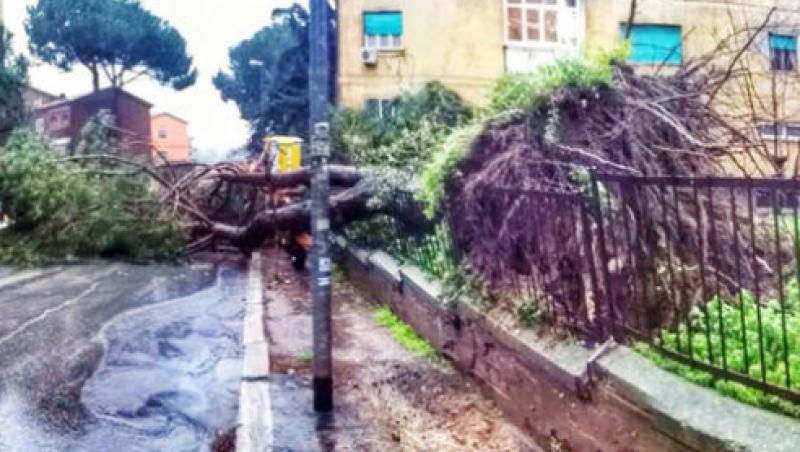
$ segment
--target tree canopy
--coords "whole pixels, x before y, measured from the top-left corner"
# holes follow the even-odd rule
[[[196,80],[197,72],[187,51],[185,40],[173,26],[144,9],[137,0],[39,0],[35,6],[28,7],[28,17],[25,27],[30,39],[30,50],[33,55],[68,72],[76,65],[84,66],[92,73],[94,90],[99,90],[101,73],[113,87],[121,87],[141,76],[149,76],[161,83],[180,90],[192,85]]]
[[[6,138],[13,129],[24,122],[27,114],[24,102],[24,91],[27,81],[27,62],[23,57],[13,54],[11,48],[11,35],[0,25],[0,144],[4,142]]]
[[[260,30],[252,37],[229,49],[230,69],[228,73],[220,71],[213,80],[223,99],[237,104],[243,119],[248,120],[253,131],[251,144],[258,143],[264,135],[272,133],[307,136],[309,107],[308,100],[309,53],[308,38],[308,12],[297,3],[289,8],[274,10],[272,24]]]

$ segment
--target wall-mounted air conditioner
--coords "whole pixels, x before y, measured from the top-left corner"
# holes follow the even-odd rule
[[[361,51],[361,60],[363,64],[369,66],[373,66],[377,64],[378,58],[378,53],[376,49],[372,48],[363,48]]]

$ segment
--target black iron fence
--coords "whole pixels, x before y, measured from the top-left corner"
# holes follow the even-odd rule
[[[750,385],[795,402],[800,401],[800,294],[798,201],[800,181],[783,179],[634,177],[604,174],[593,177],[592,195],[586,200],[593,205],[597,235],[604,245],[597,249],[604,263],[603,299],[608,306],[608,317],[604,319],[612,334],[647,341],[668,356],[725,379]]]
[[[475,247],[492,247],[491,254],[508,256],[501,270],[486,277],[494,295],[507,298],[525,315],[535,315],[557,329],[566,330],[591,341],[601,341],[612,336],[623,342],[633,340],[649,343],[667,357],[711,373],[716,378],[742,383],[794,402],[800,402],[800,211],[800,181],[783,179],[640,177],[593,173],[590,184],[581,191],[570,193],[485,187],[494,192],[482,207],[484,227],[512,229],[505,242],[469,244],[470,250],[457,250],[446,227],[440,227],[430,236],[399,241],[394,247],[436,277],[458,269],[458,257],[464,252],[480,256],[490,253]],[[536,220],[511,222],[509,212],[524,212],[516,218]]]

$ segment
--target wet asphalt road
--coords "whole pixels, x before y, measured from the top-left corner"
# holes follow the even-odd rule
[[[240,334],[245,292],[245,269],[242,263],[215,260],[183,266],[138,266],[103,262],[21,271],[0,269],[0,420],[0,451],[98,450],[133,451],[167,450],[184,451],[207,450],[215,433],[235,425],[241,362]]]

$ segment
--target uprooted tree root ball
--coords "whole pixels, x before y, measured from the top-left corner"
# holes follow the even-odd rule
[[[523,110],[500,122],[495,119],[478,134],[445,184],[443,204],[456,241],[485,282],[500,292],[516,278],[534,273],[545,279],[545,284],[570,288],[560,294],[565,303],[580,303],[578,295],[586,283],[578,262],[585,245],[576,214],[569,205],[541,196],[534,203],[525,193],[587,194],[590,190],[590,171],[641,176],[721,176],[734,165],[730,153],[755,153],[749,139],[710,106],[709,97],[724,80],[724,76],[700,66],[689,66],[670,76],[636,75],[631,68],[615,62],[609,82],[579,86],[568,82],[529,102]],[[697,231],[697,206],[719,222],[713,238],[723,245],[737,241],[745,247],[750,243],[743,230],[735,231],[730,226],[745,213],[732,211],[730,205],[711,204],[704,192],[696,198],[679,194],[674,201],[676,214],[665,221],[659,210],[643,206],[660,206],[663,201],[656,190],[638,193],[647,202],[627,203],[631,195],[618,187],[599,185],[611,204],[626,207],[617,211],[607,227],[615,234],[622,234],[625,222],[642,221],[647,234],[636,234],[636,249],[645,250],[635,263],[626,252],[609,256],[613,280],[630,283],[644,273],[658,277],[661,272],[647,270],[665,267],[667,255],[686,268],[697,268],[698,240],[709,240],[709,227],[693,238],[680,231]],[[732,255],[722,255],[709,260],[722,275],[734,275],[736,264]],[[699,276],[692,273],[684,283],[693,298],[699,301]],[[751,280],[762,261],[742,264],[743,280]],[[770,254],[757,241],[755,255]],[[654,318],[671,319],[671,313],[661,313]],[[666,237],[688,237],[680,242]],[[655,306],[640,309],[662,309]]]

